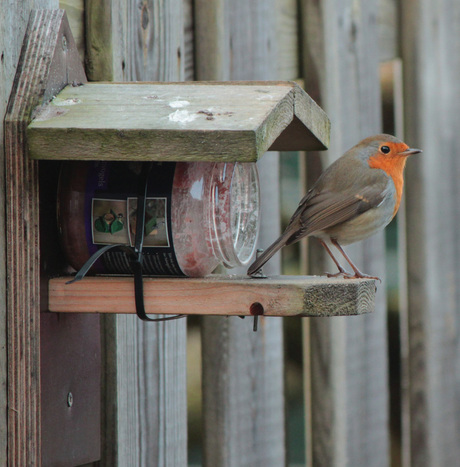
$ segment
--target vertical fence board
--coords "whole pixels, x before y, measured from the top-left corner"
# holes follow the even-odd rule
[[[458,78],[460,67],[460,4],[452,0],[436,3],[425,0],[403,2],[402,31],[402,44],[405,82],[405,123],[406,137],[414,146],[419,145],[425,153],[408,167],[406,201],[407,290],[407,313],[402,317],[404,378],[403,406],[404,414],[403,433],[404,465],[425,466],[445,466],[456,465],[460,456],[460,340],[459,273],[460,251],[458,236],[460,217],[458,180],[460,169],[457,140],[460,129],[458,121],[460,84]]]
[[[3,296],[4,312],[8,332],[6,344],[2,333],[2,352],[7,352],[8,374],[6,383],[2,367],[2,387],[0,398],[6,418],[2,423],[0,457],[3,465],[41,465],[41,445],[40,354],[40,271],[39,232],[38,165],[27,160],[27,148],[24,129],[33,108],[49,96],[51,88],[57,89],[65,83],[61,73],[70,77],[76,70],[70,69],[66,50],[52,55],[61,32],[66,33],[67,23],[63,20],[62,11],[39,10],[29,17],[32,6],[25,2],[17,10],[13,4],[7,11],[0,29],[2,84],[2,108],[4,112],[11,88],[16,66],[21,65],[14,81],[15,99],[10,101],[4,127],[2,154],[5,163],[2,170],[3,183],[6,187],[6,211],[2,211],[2,226],[6,217],[7,251],[5,257],[7,264],[7,296]],[[18,60],[26,22],[29,21],[28,38],[28,47],[22,49],[20,64]],[[4,293],[5,268],[3,263],[1,288]],[[45,2],[34,6],[56,7],[57,4]],[[6,354],[2,353],[0,358],[4,366]],[[45,59],[39,61],[41,53]],[[5,330],[3,321],[1,327]]]
[[[309,365],[311,369],[311,411],[310,446],[313,465],[388,466],[388,422],[385,288],[383,283],[377,295],[376,312],[370,316],[330,319],[313,319],[309,321],[310,331]],[[328,162],[336,158],[362,138],[379,132],[381,126],[378,66],[379,54],[377,29],[378,1],[326,0],[322,2],[303,0],[302,5],[303,64],[306,90],[316,99],[329,115],[332,125],[331,145],[328,154]],[[384,277],[383,235],[378,235],[362,243],[348,248],[352,256],[364,271]],[[311,272],[322,273],[328,268],[317,252],[311,255]],[[317,167],[318,157],[313,155],[312,162]],[[311,250],[320,248],[316,243]]]
[[[145,323],[132,316],[104,317],[105,379],[104,397],[105,411],[103,465],[117,466],[138,465],[187,465],[186,384],[186,321],[182,320],[159,323]],[[184,77],[183,51],[184,45],[183,4],[181,0],[163,1],[151,0],[140,3],[134,1],[103,0],[96,2],[87,2],[87,48],[92,57],[92,76],[100,80],[105,79],[143,81],[181,81]],[[100,58],[99,42],[107,41]]]
[[[399,21],[400,17],[399,10],[399,0],[378,0],[378,23],[379,45],[379,57],[381,62],[391,60],[400,56],[399,43]]]
[[[8,397],[7,392],[7,348],[6,273],[5,202],[5,188],[6,176],[4,168],[5,164],[4,130],[3,121],[18,62],[24,35],[28,21],[31,7],[30,2],[23,2],[23,4],[14,3],[7,8],[4,8],[0,17],[0,53],[1,57],[0,66],[0,113],[2,120],[0,127],[0,156],[1,160],[0,169],[0,248],[2,252],[2,259],[0,263],[0,313],[1,317],[0,322],[0,456],[0,465],[8,465],[7,456]],[[57,1],[44,1],[42,7],[48,7],[56,6]]]
[[[184,8],[183,12],[184,24],[184,49],[182,55],[184,63],[184,81],[190,81],[194,80],[195,67],[194,60],[195,31],[194,28],[194,17],[193,13],[194,9],[194,4],[193,0],[183,0],[183,4]]]
[[[252,320],[247,320],[206,317],[202,326],[203,370],[204,462],[208,466],[282,466],[285,461],[284,434],[282,323],[277,319],[260,320],[258,333],[252,333]],[[214,2],[199,0],[195,2],[196,75],[199,80],[273,79],[278,77],[277,72],[275,24],[276,12],[275,1],[236,2],[222,0]],[[261,183],[262,211],[262,222],[260,245],[265,247],[275,239],[279,231],[278,154],[272,153],[265,156],[258,164]],[[266,268],[272,273],[279,271],[279,258],[274,258]]]
[[[114,76],[115,57],[113,53],[112,34],[112,4],[114,0],[85,0],[84,8],[85,22],[85,44],[86,52],[85,63],[88,80],[92,81],[113,80]],[[117,61],[118,68],[120,66],[119,61]]]
[[[293,80],[299,78],[299,42],[300,38],[299,33],[299,20],[297,0],[275,0],[275,5],[276,11],[275,15],[276,25],[276,46],[275,51],[276,55],[277,73],[276,78],[283,80]]]

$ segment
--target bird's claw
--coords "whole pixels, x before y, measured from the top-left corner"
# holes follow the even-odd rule
[[[339,277],[348,278],[352,278],[352,277],[351,273],[348,272],[344,270],[345,271],[340,271],[336,273],[327,273],[326,271],[325,275],[329,278],[335,278]]]
[[[381,278],[380,278],[376,276],[372,276],[360,273],[360,274],[351,275],[347,276],[344,276],[345,279],[366,279],[377,280],[381,283],[382,282]]]
[[[341,277],[345,279],[367,279],[378,280],[381,284],[382,280],[379,277],[375,276],[365,275],[367,274],[358,273],[352,274],[344,270],[338,272],[334,274],[330,273],[325,273],[325,275],[329,278],[334,278]]]

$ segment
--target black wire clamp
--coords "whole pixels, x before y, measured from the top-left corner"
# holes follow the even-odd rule
[[[128,255],[130,267],[134,277],[134,285],[136,313],[139,318],[144,321],[155,322],[173,320],[185,317],[187,315],[181,314],[159,318],[150,318],[146,313],[144,303],[143,270],[143,251],[146,202],[147,196],[148,180],[153,164],[148,162],[148,167],[142,174],[139,179],[137,198],[136,230],[134,248],[123,244],[107,245],[101,248],[91,256],[77,273],[74,278],[65,284],[70,284],[76,282],[84,278],[87,273],[98,259],[108,251],[113,248],[118,248],[122,250]]]

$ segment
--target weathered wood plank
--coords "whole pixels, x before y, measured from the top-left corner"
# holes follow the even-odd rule
[[[304,97],[305,93],[297,84],[294,90],[294,118],[287,128],[282,132],[269,148],[269,150],[287,151],[297,151],[301,150],[308,151],[321,150],[325,149],[329,146],[330,138],[330,122],[325,113],[318,113],[319,106],[311,99],[305,100]],[[318,145],[318,139],[321,139],[323,145]],[[305,132],[305,127],[309,128],[309,132]]]
[[[202,279],[144,278],[144,292],[147,313],[164,314],[174,314],[178,312],[185,314],[240,316],[249,316],[257,314],[268,316],[337,316],[359,314],[373,311],[374,303],[375,285],[373,280],[360,280],[330,279],[322,277],[280,276],[263,279],[255,279],[238,276],[211,276]],[[49,311],[65,312],[135,313],[135,305],[132,278],[120,277],[89,277],[79,282],[65,285],[69,277],[51,279],[49,285]]]
[[[388,61],[400,57],[401,52],[400,47],[400,4],[399,0],[378,0],[378,14],[377,18],[379,39],[379,58],[380,62]]]
[[[28,160],[25,130],[30,120],[33,108],[42,103],[68,83],[67,78],[84,81],[85,77],[77,56],[77,52],[72,40],[69,27],[63,10],[35,10],[31,15],[5,119],[6,199],[7,221],[7,265],[8,373],[8,465],[41,465],[40,431],[41,427],[40,383],[40,271],[38,166],[36,162]]]
[[[311,444],[313,465],[352,465],[381,466],[388,465],[388,422],[385,293],[383,284],[376,295],[376,313],[370,316],[310,320],[310,348],[306,356],[310,358],[311,376]],[[380,90],[378,70],[379,54],[376,21],[378,14],[378,1],[325,0],[321,2],[306,0],[302,2],[303,58],[305,85],[307,91],[328,113],[334,129],[328,154],[329,163],[362,138],[380,132]],[[364,265],[364,269],[384,277],[383,236],[378,235],[358,245],[349,247],[354,260]],[[323,260],[312,254],[310,260],[310,273],[328,270]],[[315,157],[310,160],[316,166],[319,159]]]
[[[196,84],[189,82],[178,84],[89,84],[82,86],[68,86],[47,105],[37,110],[28,129],[29,150],[31,157],[39,159],[98,159],[125,160],[129,159],[180,160],[228,160],[255,161],[271,146],[280,149],[319,149],[328,146],[330,123],[326,115],[299,86],[290,82],[267,82],[207,83]]]
[[[277,56],[276,60],[277,70],[277,78],[280,79],[292,80],[300,77],[300,67],[299,60],[300,56],[299,49],[299,28],[298,7],[297,0],[276,0],[275,2],[276,14],[275,12],[276,21],[275,25],[276,29],[276,48]]]
[[[460,66],[459,44],[460,38],[460,3],[453,1],[444,2],[442,7],[425,0],[402,2],[402,44],[404,72],[404,110],[405,138],[422,147],[425,153],[407,168],[405,245],[407,252],[407,266],[402,264],[407,275],[407,302],[403,304],[401,317],[403,368],[403,464],[424,467],[457,465],[460,455],[460,401],[458,389],[460,385],[460,283],[459,270],[460,252],[458,238],[460,220],[458,175],[460,168],[457,151],[460,126],[458,121],[460,84],[458,77]]]
[[[113,80],[116,72],[122,63],[114,63],[115,59],[113,51],[112,30],[112,6],[115,2],[112,0],[93,0],[91,1],[85,1],[85,8],[84,12],[85,18],[85,37],[86,59],[86,73],[90,81]]]
[[[184,81],[193,81],[195,78],[194,74],[195,70],[194,53],[195,40],[194,17],[193,12],[194,4],[194,0],[183,0],[184,9],[183,13],[184,23],[184,48],[178,59],[183,61],[184,65]]]
[[[108,467],[146,465],[187,465],[186,378],[186,320],[162,323],[143,323],[135,316],[104,316],[105,382],[103,389],[103,399],[105,407],[103,411],[103,456],[101,464]],[[184,68],[183,61],[178,59],[184,47],[183,22],[183,0],[130,2],[122,0],[92,0],[86,3],[87,45],[92,58],[93,72],[89,75],[91,79],[126,81],[178,81],[183,79]]]
[[[282,323],[279,318],[260,319],[258,333],[252,332],[252,320],[233,318],[207,317],[202,320],[203,377],[204,465],[208,467],[244,466],[279,467],[285,464],[285,445],[283,369],[283,346]],[[196,77],[203,80],[277,79],[277,60],[276,13],[275,4],[272,0],[240,1],[221,0],[217,1],[197,0],[195,4],[196,58]],[[279,206],[278,153],[266,154],[258,163],[259,173],[261,181],[261,229],[259,238],[260,246],[265,248],[279,233]],[[280,274],[279,258],[273,258],[265,270],[266,274]]]
[[[0,74],[0,116],[5,116],[9,95],[12,87],[19,58],[24,35],[28,21],[30,9],[32,8],[31,1],[9,3],[8,8],[3,8],[0,17],[0,53],[1,57]],[[6,278],[7,264],[5,253],[0,262],[0,313],[1,317],[0,322],[0,459],[0,465],[8,465],[8,435],[8,413],[11,409],[8,404],[8,348],[7,344],[8,324],[6,305],[7,299]],[[6,253],[6,199],[6,180],[5,165],[2,161],[0,169],[0,249]],[[0,159],[4,162],[6,152],[3,121],[0,127]],[[56,6],[56,0],[44,0],[35,2],[36,6],[49,7]],[[32,438],[32,446],[36,439]],[[10,449],[14,449],[13,444]]]
[[[59,7],[65,10],[76,46],[79,52],[82,63],[85,59],[85,26],[84,22],[85,18],[84,11],[85,0],[59,0]]]

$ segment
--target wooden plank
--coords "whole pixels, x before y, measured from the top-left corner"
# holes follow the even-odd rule
[[[84,13],[85,17],[85,37],[86,59],[86,73],[90,81],[113,80],[116,66],[120,67],[121,63],[114,64],[115,58],[113,53],[112,30],[112,4],[116,3],[111,0],[94,0],[92,1],[86,1]]]
[[[388,465],[388,424],[385,288],[382,284],[376,296],[376,314],[352,318],[319,319],[310,321],[310,347],[307,355],[311,369],[311,432],[312,465],[338,466],[343,465]],[[377,1],[305,0],[302,4],[303,65],[306,90],[328,113],[334,128],[326,164],[339,156],[363,137],[380,132],[380,89],[378,72],[379,52],[375,22],[378,15]],[[383,236],[378,235],[360,244],[349,247],[350,254],[365,270],[384,277]],[[316,262],[310,254],[310,274],[330,268],[316,256]],[[316,166],[319,159],[315,157],[310,160]]]
[[[100,434],[101,401],[100,392],[101,386],[100,329],[98,316],[86,314],[56,314],[44,312],[41,315],[41,409],[41,462],[43,466],[85,465],[100,460],[101,439]]]
[[[183,10],[184,26],[184,48],[180,55],[178,53],[178,59],[184,62],[184,81],[192,81],[195,79],[194,46],[195,35],[193,10],[194,6],[194,0],[183,0],[184,12]]]
[[[299,61],[300,56],[299,49],[299,26],[298,7],[297,0],[276,0],[275,5],[276,11],[275,15],[276,21],[275,25],[276,29],[276,53],[277,79],[293,80],[300,77],[300,65]]]
[[[82,63],[85,61],[85,32],[84,30],[85,26],[84,21],[85,17],[84,12],[84,0],[59,0],[59,8],[64,9],[66,12],[72,34],[76,45],[79,52]]]
[[[295,79],[301,88],[304,88],[301,70],[301,63],[300,6],[300,2],[291,0],[276,0],[277,13],[276,18],[276,44],[278,69],[277,74],[278,79]],[[286,428],[286,447],[288,464],[303,464],[299,453],[301,449],[298,444],[304,433],[299,431],[300,426],[296,422],[296,415],[292,415],[299,411],[303,401],[295,396],[297,388],[303,384],[304,393],[309,390],[304,381],[302,381],[305,370],[294,374],[291,359],[288,355],[288,343],[285,343],[285,363],[286,367],[284,379]],[[281,219],[287,214],[286,205],[292,191],[286,194],[283,182],[283,174],[290,165],[288,160],[297,157],[299,163],[311,154],[304,152],[285,156],[281,153],[279,171]],[[290,331],[294,328],[299,327],[308,320],[302,319],[296,319],[293,323],[283,320],[284,335],[290,342],[297,342],[293,338]],[[306,185],[302,179],[303,172],[299,166],[299,182],[297,203],[306,193]],[[303,254],[302,248],[306,243],[306,238],[300,242],[301,246],[301,257],[300,261],[305,263],[306,259]],[[292,213],[297,208],[296,200],[292,199]],[[307,274],[306,269],[301,269],[299,274]],[[267,238],[265,246],[274,240]],[[279,256],[283,259],[284,250]],[[285,260],[282,264],[287,266]],[[303,424],[308,427],[308,422]]]
[[[100,428],[101,406],[100,390],[101,386],[101,354],[100,319],[98,315],[67,314],[65,318],[61,315],[48,313],[46,307],[48,300],[46,287],[42,287],[40,324],[41,392],[41,461],[43,465],[78,465],[100,460],[101,438]],[[40,182],[40,220],[41,280],[43,284],[47,283],[49,275],[55,275],[67,269],[61,253],[56,247],[58,240],[58,233],[54,226],[56,217],[56,196],[60,165],[55,162],[39,163]],[[78,51],[82,71],[85,58],[84,10],[84,0],[61,0],[58,5],[65,10],[75,45]],[[69,393],[72,398],[72,405],[67,401]]]
[[[255,161],[271,146],[281,149],[320,149],[327,147],[329,139],[330,123],[326,115],[299,86],[291,82],[267,82],[207,83],[195,84],[190,82],[178,84],[117,84],[101,83],[67,87],[47,105],[37,110],[28,129],[29,150],[31,157],[39,159],[184,160],[228,160]],[[285,148],[277,139],[283,133],[282,141],[286,141]]]
[[[378,23],[379,45],[379,58],[380,62],[389,61],[399,57],[401,53],[400,48],[400,4],[399,0],[378,0]]]
[[[15,2],[2,9],[0,17],[0,54],[1,58],[0,75],[0,114],[2,118],[5,114],[9,96],[12,86],[24,36],[28,21],[32,2]],[[0,337],[0,465],[9,465],[8,460],[8,414],[11,410],[8,400],[8,344],[7,340],[8,326],[6,307],[7,294],[6,281],[7,260],[4,253],[0,262],[0,298],[1,302]],[[0,166],[0,249],[6,253],[6,187],[6,179],[5,166],[3,162]],[[0,158],[4,162],[6,150],[4,136],[4,127],[3,122],[0,126]],[[37,6],[46,7],[55,6],[56,0],[36,2]],[[31,438],[31,448],[35,449],[35,437]],[[10,445],[10,452],[14,445]]]
[[[135,316],[104,316],[103,348],[105,352],[103,396],[103,454],[101,464],[109,467],[135,465],[187,465],[186,376],[186,320],[160,323],[143,323]],[[183,4],[181,0],[162,1],[126,2],[122,0],[94,0],[86,3],[87,44],[91,47],[93,70],[89,78],[98,80],[137,81],[177,81],[184,78],[184,61],[177,59],[184,49],[183,20]]]
[[[294,151],[303,150],[310,151],[326,149],[329,145],[330,141],[330,122],[327,116],[314,101],[310,97],[307,102],[304,98],[305,92],[297,85],[294,91],[294,118],[287,128],[278,137],[269,148],[269,150],[288,151]],[[321,139],[323,145],[318,145],[317,139]],[[309,128],[309,133],[305,132],[305,127]]]
[[[266,316],[336,316],[360,314],[373,311],[374,303],[375,285],[373,280],[360,280],[332,279],[321,277],[280,276],[263,279],[256,279],[239,276],[211,276],[202,279],[144,278],[144,293],[147,313],[162,314],[176,314],[178,309],[184,314],[239,316],[248,316],[260,314]],[[62,312],[135,313],[135,304],[132,279],[123,277],[100,277],[87,277],[79,282],[65,285],[70,277],[51,279],[49,285],[49,311]]]
[[[258,333],[252,332],[252,321],[235,318],[207,317],[202,323],[203,375],[204,465],[209,467],[218,466],[242,466],[279,467],[286,463],[284,422],[283,353],[282,323],[279,318],[261,319]],[[211,2],[200,0],[195,2],[196,60],[196,79],[213,80],[257,79],[277,79],[277,63],[276,10],[274,1],[258,0],[249,2],[222,0]],[[260,247],[266,247],[279,233],[279,206],[278,153],[266,154],[258,163],[259,173],[261,181],[262,224],[259,239]],[[265,270],[266,274],[280,274],[279,258],[273,258]]]
[[[5,132],[7,239],[8,243],[7,258],[8,275],[7,279],[8,365],[8,465],[40,465],[41,457],[40,352],[40,269],[38,167],[36,162],[28,161],[25,129],[30,120],[32,110],[67,84],[67,79],[85,80],[65,15],[64,10],[36,10],[31,15],[5,118]]]
[[[458,394],[460,375],[459,303],[460,299],[458,231],[460,222],[458,174],[459,164],[457,152],[459,103],[456,97],[460,90],[458,75],[460,68],[459,44],[460,36],[460,3],[452,1],[445,3],[442,8],[425,0],[402,3],[402,46],[404,70],[404,122],[407,140],[424,148],[424,156],[408,167],[407,174],[405,244],[408,264],[403,266],[407,275],[406,305],[401,319],[403,368],[403,465],[432,466],[457,465],[460,454],[460,401]]]

